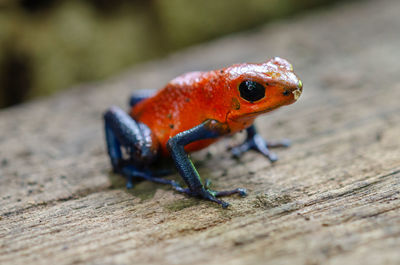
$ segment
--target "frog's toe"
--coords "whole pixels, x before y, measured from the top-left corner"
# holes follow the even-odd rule
[[[229,196],[234,194],[238,194],[242,197],[248,196],[247,195],[247,190],[243,188],[235,188],[237,189],[222,191],[213,191],[213,194],[217,197]]]
[[[247,195],[247,190],[244,188],[238,188],[237,190],[239,195],[242,197],[246,197],[248,194]]]
[[[251,149],[251,145],[247,142],[245,142],[241,144],[233,147],[231,147],[228,149],[233,157],[236,158],[238,158],[244,153]]]
[[[274,162],[278,161],[278,156],[274,153],[271,152],[266,155],[266,156],[270,161],[270,162],[274,163]]]
[[[221,204],[222,208],[226,209],[230,204],[224,201],[220,201],[223,202]]]

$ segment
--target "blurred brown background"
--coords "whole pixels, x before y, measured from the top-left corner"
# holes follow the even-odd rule
[[[229,33],[250,28],[277,18],[296,14],[309,8],[333,2],[336,0],[196,0],[189,1],[181,0],[116,0],[112,1],[102,0],[89,0],[85,1],[71,0],[0,0],[0,108],[10,106],[40,96],[47,95],[72,86],[77,83],[103,79],[124,69],[138,62],[162,56],[170,52],[189,45],[214,38]]]

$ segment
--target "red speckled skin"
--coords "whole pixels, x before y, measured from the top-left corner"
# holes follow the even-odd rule
[[[162,155],[169,155],[166,145],[167,141],[178,133],[192,128],[210,119],[216,120],[230,128],[228,134],[233,134],[250,126],[258,115],[271,111],[281,106],[290,104],[296,101],[296,97],[302,92],[302,84],[294,73],[291,64],[283,59],[277,57],[265,63],[255,64],[250,63],[238,64],[222,69],[205,72],[192,72],[184,74],[170,81],[166,86],[153,96],[138,103],[131,109],[131,116],[136,120],[144,123],[153,131],[154,148],[160,148]],[[264,85],[266,89],[264,98],[255,102],[249,102],[240,97],[239,84],[245,80],[252,80]],[[186,151],[195,151],[203,148],[219,139],[200,140],[184,147]],[[284,94],[285,91],[293,92]]]

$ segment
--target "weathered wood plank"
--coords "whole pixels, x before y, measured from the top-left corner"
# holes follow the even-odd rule
[[[373,0],[352,3],[266,26],[257,32],[232,36],[201,47],[197,47],[163,60],[139,66],[125,75],[105,83],[88,85],[88,89],[78,88],[52,98],[0,112],[0,264],[38,263],[43,264],[89,263],[94,264],[175,264],[179,263],[210,264],[398,264],[400,260],[400,107],[399,57],[400,37],[397,33],[400,26],[399,1],[385,0],[378,5]],[[236,186],[247,187],[251,193],[245,199],[230,197],[231,208],[225,211],[214,204],[184,197],[163,186],[142,182],[129,192],[125,190],[122,179],[111,174],[104,148],[101,114],[108,105],[117,104],[124,106],[131,89],[160,87],[170,78],[184,71],[212,68],[238,61],[259,61],[276,54],[293,62],[305,85],[304,95],[296,104],[259,119],[256,123],[267,138],[290,137],[294,143],[290,149],[277,151],[282,159],[273,166],[256,153],[248,153],[239,161],[230,158],[225,146],[240,140],[241,136],[226,140],[194,155],[201,176],[213,180],[214,186],[220,189]]]

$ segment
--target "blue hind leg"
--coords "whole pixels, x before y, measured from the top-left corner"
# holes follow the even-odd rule
[[[133,188],[133,178],[136,177],[159,183],[171,185],[176,190],[181,191],[183,190],[177,183],[171,180],[162,179],[157,177],[168,173],[166,170],[154,173],[149,170],[149,166],[156,160],[158,148],[157,143],[153,143],[151,135],[151,130],[144,124],[136,121],[118,107],[112,107],[104,114],[105,126],[105,132],[108,152],[114,172],[123,175],[127,178],[127,188]],[[127,158],[124,158],[122,148],[126,149]]]

